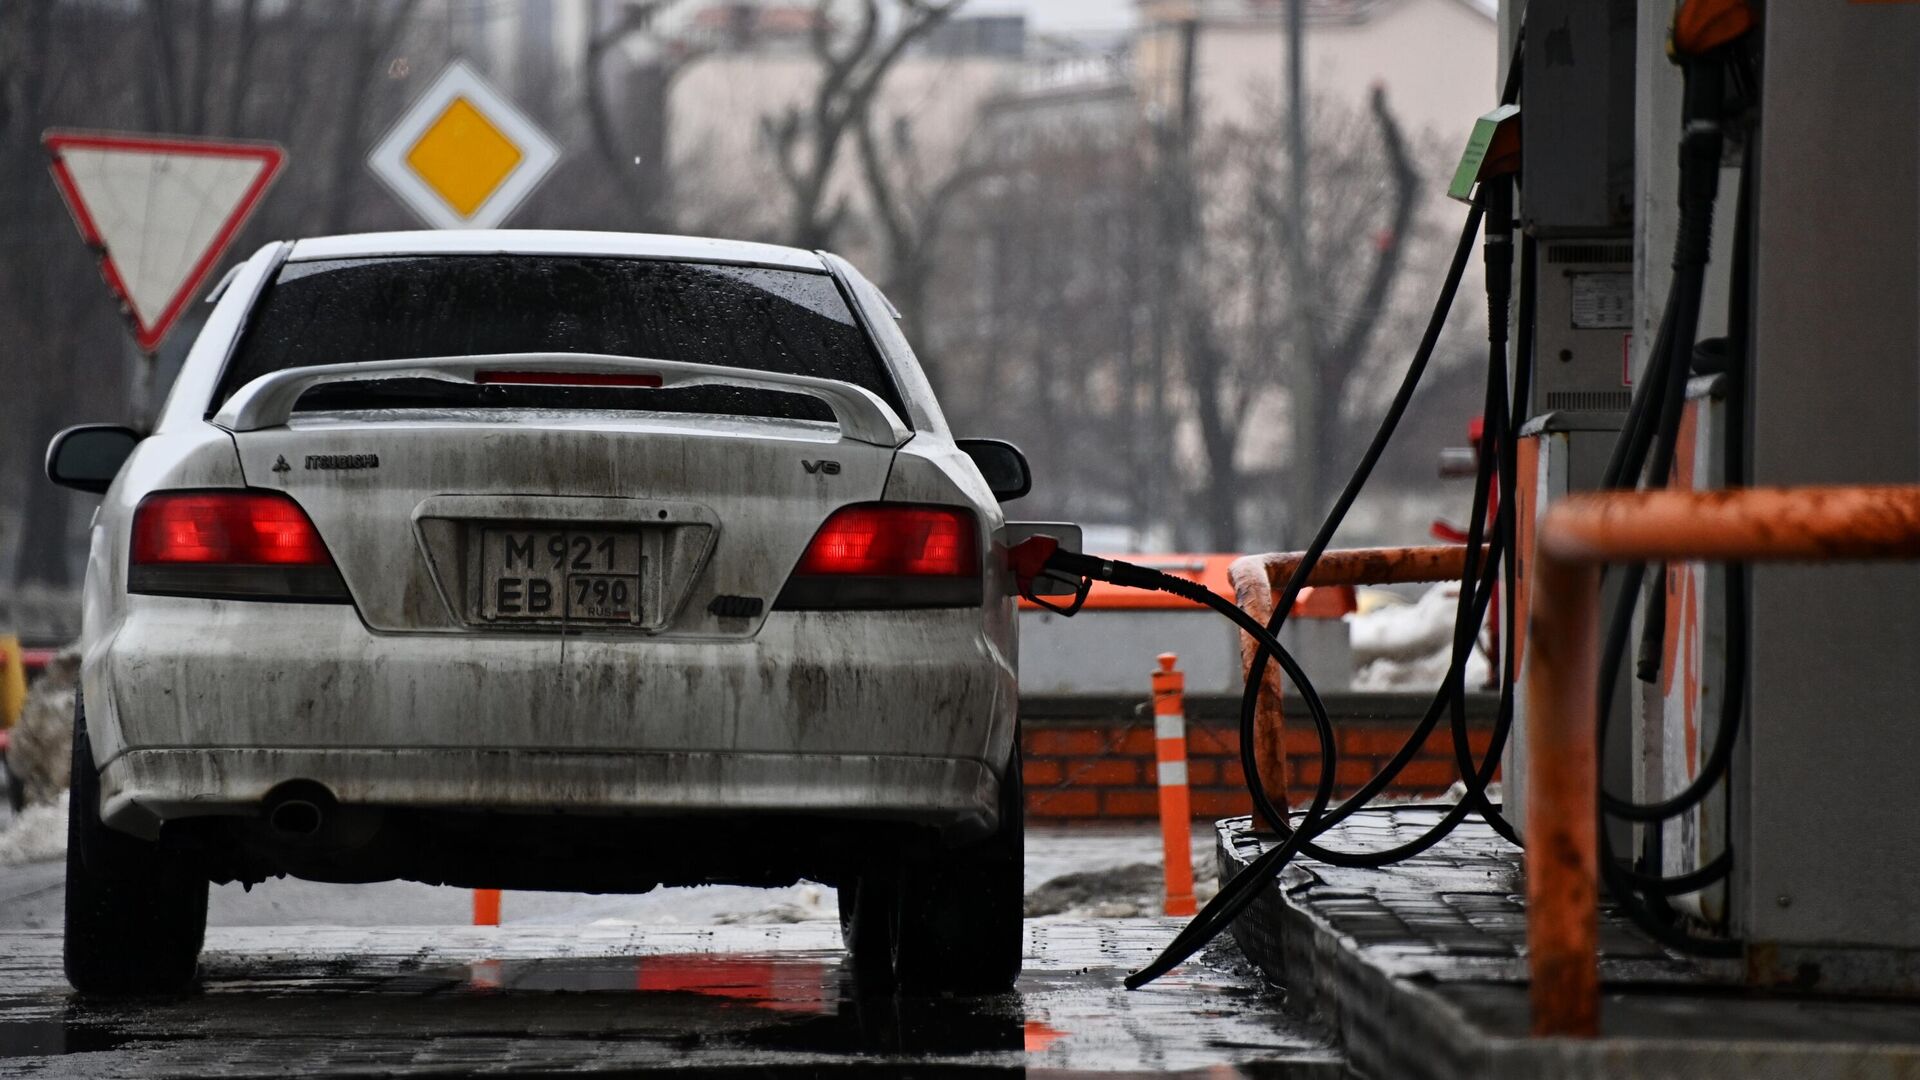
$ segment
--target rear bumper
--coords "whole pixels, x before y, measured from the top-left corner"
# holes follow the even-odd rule
[[[176,749],[127,751],[113,760],[102,772],[103,817],[113,828],[155,837],[162,821],[212,816],[255,816],[272,788],[295,779],[322,783],[342,805],[402,809],[481,809],[504,813],[626,815],[666,818],[789,815],[934,826],[955,835],[985,834],[997,824],[998,777],[978,759],[861,755],[684,753],[564,753],[518,750],[457,750]]]
[[[143,597],[131,598],[124,617],[101,633],[90,627],[82,674],[90,738],[102,773],[103,815],[116,827],[145,834],[170,818],[253,812],[272,786],[296,779],[323,783],[342,804],[594,814],[759,814],[793,812],[967,829],[992,822],[999,772],[1009,757],[1017,707],[1010,611],[774,612],[751,641],[509,634],[384,634],[367,630],[350,607]]]

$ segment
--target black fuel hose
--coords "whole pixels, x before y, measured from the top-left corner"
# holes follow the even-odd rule
[[[1726,74],[1731,66],[1737,89],[1750,85],[1733,50],[1715,57],[1691,59],[1686,65],[1686,119],[1681,150],[1681,219],[1676,238],[1673,281],[1657,347],[1606,479],[1612,487],[1665,487],[1676,455],[1709,255],[1721,149]],[[1731,849],[1693,871],[1671,878],[1623,867],[1604,825],[1599,834],[1602,878],[1621,912],[1657,941],[1679,951],[1712,957],[1738,957],[1745,947],[1735,939],[1697,936],[1678,925],[1664,898],[1706,888],[1732,872]],[[1658,828],[1697,805],[1727,776],[1744,706],[1746,620],[1743,570],[1735,565],[1728,570],[1726,612],[1729,632],[1721,725],[1702,771],[1679,793],[1652,803],[1637,803],[1600,791],[1605,813]],[[1744,328],[1736,322],[1746,316],[1754,139],[1745,144],[1735,239],[1733,319],[1739,344],[1729,366],[1739,391],[1729,410],[1728,485],[1744,485]],[[1604,745],[1617,675],[1640,596],[1646,564],[1626,564],[1606,630],[1598,691],[1598,736]],[[1648,834],[1649,848],[1658,851],[1658,831]],[[1656,388],[1660,413],[1653,412]]]
[[[1394,434],[1428,366],[1452,306],[1481,221],[1495,189],[1506,192],[1508,181],[1504,177],[1484,184],[1471,205],[1428,323],[1400,384],[1365,451],[1277,598],[1267,628],[1276,637],[1314,568],[1368,480]],[[1266,795],[1254,746],[1255,716],[1269,654],[1258,647],[1250,661],[1241,701],[1239,736],[1243,774],[1258,817],[1283,836],[1293,830],[1290,820]],[[1327,825],[1342,819],[1384,788],[1416,754],[1438,719],[1432,708],[1414,733],[1376,778],[1347,801]],[[1519,100],[1525,31],[1524,23],[1516,34],[1500,99],[1502,106]],[[1459,646],[1461,624],[1476,599],[1463,587],[1456,612],[1456,647],[1449,670],[1465,665]],[[1221,890],[1224,894],[1243,880],[1265,881],[1250,867]],[[1484,454],[1476,487],[1476,504],[1488,479]],[[1461,777],[1467,787],[1485,789],[1475,770]],[[1303,850],[1324,861],[1333,853],[1309,844]],[[1441,707],[1450,689],[1444,682],[1434,704]],[[1469,529],[1478,529],[1484,514],[1476,512]],[[1504,741],[1504,732],[1495,730],[1495,744]],[[1478,804],[1490,809],[1483,792]],[[1488,755],[1497,762],[1498,752]]]
[[[1393,435],[1427,369],[1473,248],[1485,207],[1485,198],[1475,199],[1465,221],[1437,301],[1417,350],[1378,428],[1329,514],[1303,553],[1301,561],[1277,597],[1267,629],[1276,636],[1337,529],[1365,485]],[[1287,815],[1271,802],[1258,778],[1259,765],[1254,752],[1254,717],[1269,655],[1261,648],[1251,658],[1242,697],[1239,735],[1243,770],[1258,816],[1277,832],[1291,829]],[[1462,605],[1471,604],[1471,598],[1463,594]]]
[[[1654,822],[1668,820],[1690,810],[1704,799],[1728,771],[1744,707],[1746,617],[1743,568],[1730,564],[1726,599],[1727,637],[1721,723],[1714,742],[1698,775],[1679,793],[1652,803],[1635,803],[1603,791],[1603,804],[1610,813],[1628,820]],[[1754,136],[1750,135],[1743,151],[1743,167],[1736,213],[1733,270],[1729,324],[1733,332],[1727,373],[1730,385],[1726,461],[1726,487],[1745,487],[1745,366],[1744,323],[1749,285],[1751,229],[1750,217]],[[1624,588],[1608,629],[1606,656],[1613,659],[1613,666],[1602,666],[1601,672],[1614,672],[1623,656],[1632,599],[1637,599],[1637,581],[1629,580],[1630,592]],[[1611,681],[1602,679],[1600,722],[1605,725],[1611,705]],[[1665,486],[1664,469],[1651,475],[1648,486]],[[1672,439],[1677,440],[1678,417],[1674,417]]]
[[[1318,736],[1322,771],[1307,816],[1310,821],[1321,817],[1332,798],[1337,762],[1337,743],[1328,713],[1310,679],[1273,632],[1235,604],[1196,582],[1119,560],[1056,550],[1047,558],[1046,569],[1054,574],[1100,580],[1133,588],[1165,591],[1208,607],[1222,614],[1262,644],[1274,657],[1302,695]],[[1178,955],[1158,971],[1152,966],[1127,978],[1126,987],[1134,990],[1185,960],[1215,936],[1257,896],[1257,890],[1243,890],[1244,896],[1230,896],[1224,889],[1176,937],[1162,955]],[[1301,849],[1309,834],[1298,830],[1282,844],[1255,861],[1268,875],[1275,873]],[[1252,866],[1241,877],[1253,875]]]
[[[1258,812],[1284,839],[1232,878],[1154,961],[1124,980],[1129,989],[1139,988],[1182,963],[1231,924],[1291,859],[1302,853],[1329,864],[1375,866],[1398,861],[1434,845],[1477,807],[1497,816],[1483,794],[1497,763],[1506,731],[1497,731],[1485,763],[1462,780],[1482,793],[1481,805],[1464,798],[1423,837],[1381,852],[1343,852],[1320,848],[1311,839],[1352,813],[1385,788],[1418,750],[1462,685],[1460,679],[1446,679],[1421,722],[1386,767],[1331,814],[1326,813],[1332,770],[1331,726],[1314,719],[1322,741],[1322,769],[1315,799],[1297,826],[1266,795],[1254,752],[1253,717],[1269,656],[1280,660],[1291,681],[1303,690],[1311,683],[1288,668],[1284,651],[1275,652],[1278,632],[1316,563],[1381,457],[1427,368],[1471,253],[1492,188],[1506,181],[1486,185],[1471,206],[1433,314],[1401,384],[1361,460],[1276,602],[1272,619],[1254,637],[1258,645],[1249,668],[1242,699],[1240,750],[1248,789]],[[1463,667],[1486,609],[1508,529],[1497,529],[1476,588],[1462,588],[1450,671]],[[1205,589],[1190,597],[1221,612],[1244,629],[1260,625],[1237,606]],[[1477,537],[1492,476],[1492,455],[1484,455],[1476,486],[1476,516],[1470,527]],[[1512,511],[1509,499],[1498,517],[1510,523]],[[1175,579],[1183,587],[1198,589],[1192,583]],[[1472,629],[1459,633],[1462,621]]]

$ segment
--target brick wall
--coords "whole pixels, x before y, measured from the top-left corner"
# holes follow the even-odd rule
[[[1148,819],[1159,814],[1152,717],[1140,699],[1023,699],[1024,778],[1030,819]],[[1186,703],[1190,792],[1193,817],[1209,820],[1252,812],[1239,761],[1238,698],[1189,696]],[[1412,732],[1430,699],[1424,694],[1331,693],[1323,696],[1340,743],[1336,795],[1349,794],[1373,776]],[[1387,793],[1396,796],[1434,796],[1444,793],[1456,778],[1450,737],[1444,719]],[[1290,801],[1296,808],[1310,802],[1319,771],[1318,744],[1302,703],[1288,699],[1286,745],[1290,768]],[[1489,695],[1470,695],[1468,711],[1471,744],[1478,754],[1487,750],[1494,702]]]

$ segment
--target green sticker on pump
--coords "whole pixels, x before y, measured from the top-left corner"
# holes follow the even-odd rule
[[[1458,167],[1447,192],[1450,197],[1464,202],[1471,201],[1473,191],[1497,133],[1503,123],[1518,115],[1519,107],[1516,103],[1499,107],[1478,118],[1472,130]]]

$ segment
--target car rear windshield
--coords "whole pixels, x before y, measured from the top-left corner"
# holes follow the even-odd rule
[[[433,255],[288,262],[264,293],[217,388],[213,411],[249,381],[267,372],[322,364],[509,353],[590,353],[679,361],[843,380],[873,390],[906,419],[897,389],[833,280],[824,273],[713,264],[624,258],[512,255]],[[728,387],[697,387],[664,390],[453,384],[432,380],[384,380],[319,386],[302,397],[300,410],[426,407],[635,409],[833,420],[824,403],[804,395]]]

